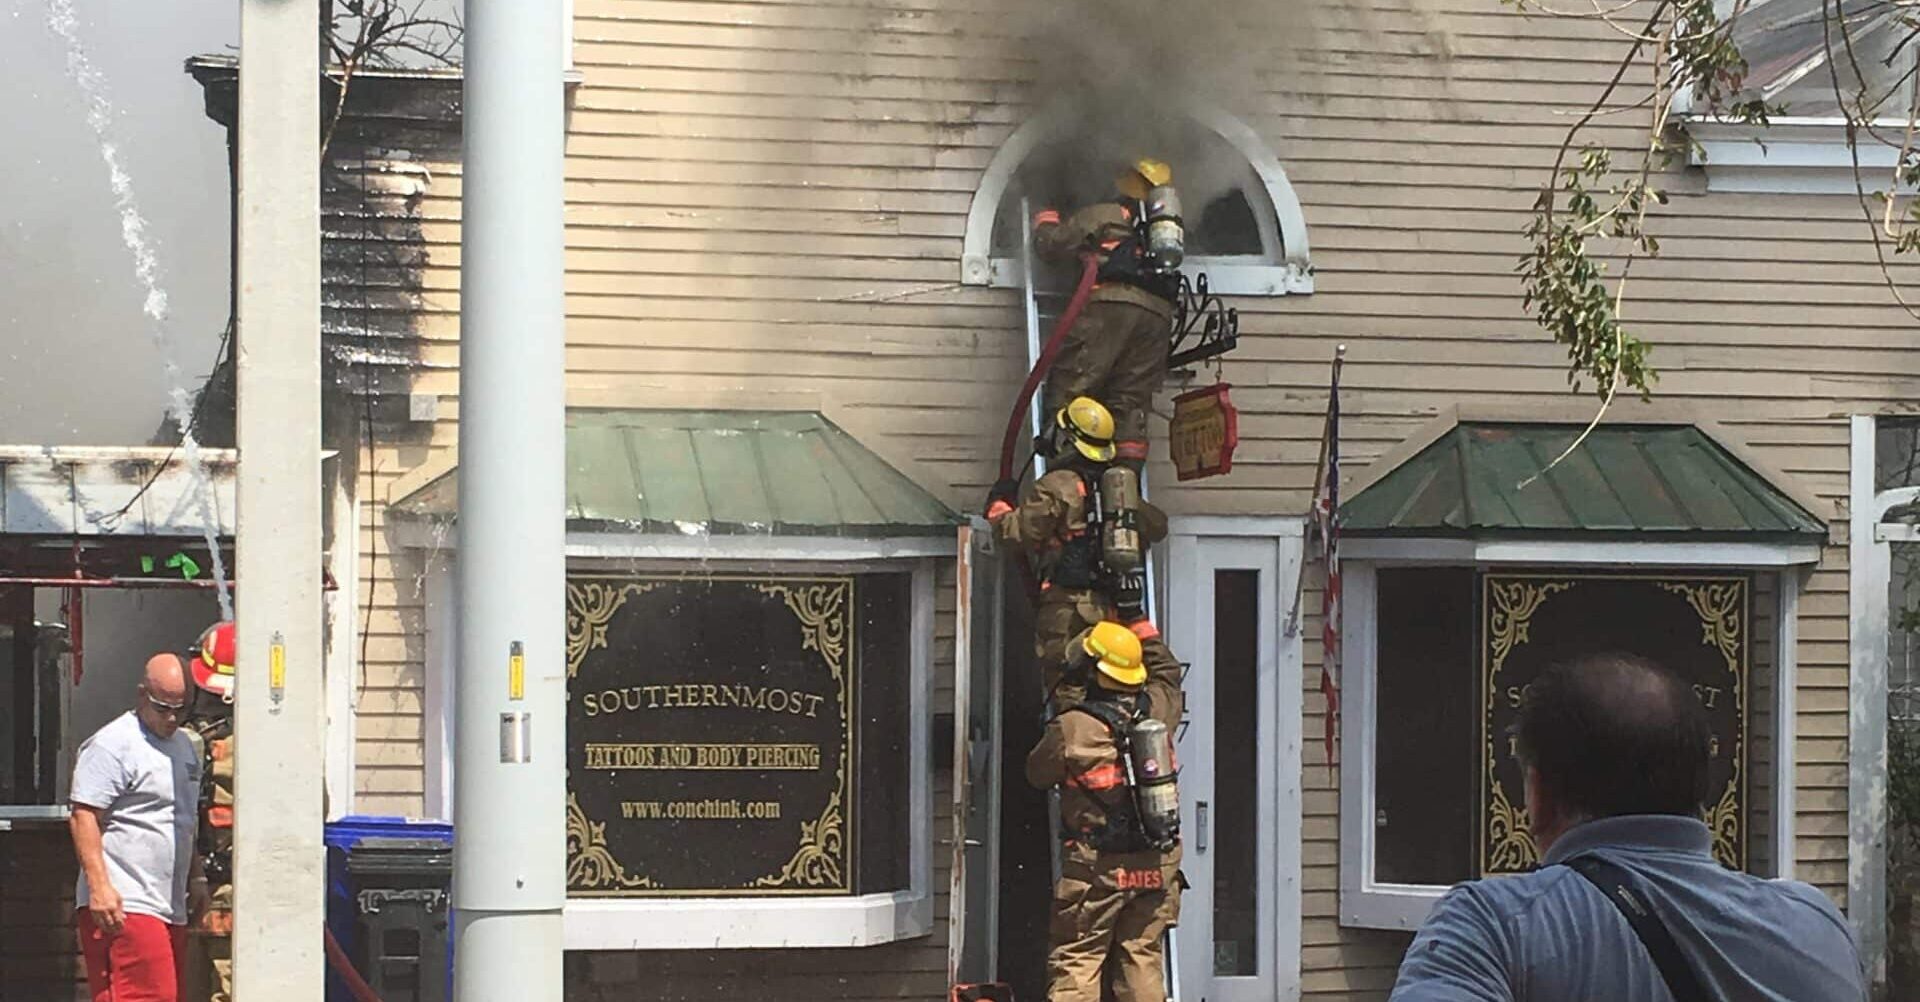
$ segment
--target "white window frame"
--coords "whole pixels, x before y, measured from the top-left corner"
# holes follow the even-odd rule
[[[1215,107],[1195,103],[1187,108],[1189,116],[1215,133],[1243,155],[1260,184],[1245,190],[1261,231],[1263,247],[1279,247],[1280,254],[1189,257],[1184,270],[1207,273],[1212,293],[1239,296],[1277,296],[1312,293],[1313,281],[1307,229],[1301,204],[1277,157],[1257,133],[1240,120]],[[1007,190],[1024,161],[1046,139],[1070,127],[1075,118],[1068,106],[1054,105],[1024,122],[994,154],[971,201],[964,235],[961,274],[962,285],[1001,288],[1024,288],[1021,258],[993,256],[992,232]]]
[[[836,538],[699,536],[568,532],[566,549],[569,560],[607,560],[642,569],[683,568],[688,560],[740,569],[791,572],[876,573],[912,572],[909,703],[910,853],[907,889],[836,898],[769,897],[765,898],[569,899],[562,910],[566,951],[623,950],[823,948],[871,946],[925,936],[933,932],[933,769],[931,756],[932,660],[936,565],[956,553],[953,536],[875,540]],[[455,649],[453,592],[455,553],[448,547],[428,558],[426,630],[426,784],[428,813],[452,817],[452,719]],[[423,525],[407,525],[406,539],[422,542],[431,535]]]
[[[1795,841],[1795,693],[1798,598],[1803,568],[1819,560],[1820,546],[1749,543],[1496,542],[1446,539],[1364,538],[1341,541],[1344,641],[1341,746],[1339,922],[1342,926],[1407,931],[1418,929],[1448,886],[1383,883],[1374,879],[1377,706],[1377,568],[1423,566],[1496,567],[1526,565],[1599,569],[1643,566],[1718,567],[1776,574],[1778,602],[1774,715],[1779,722],[1775,741],[1772,816],[1779,876],[1791,876]]]

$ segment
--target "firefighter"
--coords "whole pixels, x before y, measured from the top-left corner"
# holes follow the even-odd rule
[[[231,714],[235,682],[235,634],[233,621],[224,621],[209,628],[200,636],[190,657],[190,669],[197,687],[216,700],[198,699],[195,718],[189,725],[198,737],[207,763],[203,773],[207,786],[200,799],[202,813],[195,852],[200,854],[211,888],[211,906],[191,932],[195,946],[191,977],[205,987],[190,997],[216,1002],[232,1002],[231,938],[233,925],[232,848],[234,809],[234,743]],[[213,708],[200,711],[211,702]]]
[[[1165,1002],[1163,942],[1168,928],[1177,921],[1181,888],[1178,810],[1170,737],[1183,711],[1181,692],[1149,674],[1137,636],[1119,623],[1103,621],[1076,637],[1070,671],[1090,678],[1085,701],[1053,717],[1027,761],[1027,779],[1037,787],[1061,786],[1061,865],[1050,917],[1049,1002],[1101,1002],[1105,991],[1117,1002]]]
[[[1171,196],[1172,168],[1159,160],[1141,159],[1128,166],[1116,180],[1116,198],[1082,208],[1065,217],[1056,209],[1043,209],[1034,216],[1034,248],[1044,261],[1067,263],[1090,252],[1101,262],[1095,286],[1082,313],[1065,336],[1064,344],[1049,374],[1044,408],[1051,413],[1082,394],[1098,397],[1112,408],[1117,425],[1116,447],[1119,460],[1142,470],[1148,451],[1148,419],[1153,397],[1165,377],[1175,302],[1179,297],[1178,252],[1155,252],[1156,241],[1146,233],[1149,196],[1158,196],[1152,204],[1163,205],[1171,197],[1174,215],[1170,221],[1178,228],[1177,196]]]
[[[1035,617],[1035,654],[1047,692],[1056,711],[1079,700],[1084,686],[1063,673],[1071,639],[1098,622],[1116,620],[1125,623],[1144,642],[1146,664],[1155,677],[1178,690],[1182,668],[1144,611],[1144,576],[1139,569],[1145,549],[1166,535],[1166,516],[1134,495],[1125,503],[1096,504],[1115,460],[1114,418],[1100,402],[1080,396],[1056,412],[1042,447],[1049,453],[1050,471],[1038,479],[1025,502],[1018,499],[1018,480],[1000,481],[990,491],[986,514],[1000,540],[1033,557],[1041,590]],[[1111,536],[1092,521],[1097,514],[1116,524],[1123,513],[1113,509],[1131,504],[1138,517],[1128,568],[1114,568],[1123,558],[1105,545]]]

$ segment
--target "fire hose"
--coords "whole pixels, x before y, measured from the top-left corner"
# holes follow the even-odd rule
[[[373,990],[354,967],[345,952],[338,943],[331,930],[323,927],[325,950],[329,964],[346,985],[356,1002],[382,1002]]]
[[[1054,329],[1026,379],[1011,411],[1002,444],[998,478],[1004,480],[1013,479],[1014,461],[1021,423],[1040,384],[1044,379],[1064,346],[1065,336],[1087,304],[1098,274],[1099,262],[1093,255],[1083,255],[1083,271],[1075,292],[1057,321]]]

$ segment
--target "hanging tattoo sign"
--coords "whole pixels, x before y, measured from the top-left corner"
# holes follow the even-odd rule
[[[1223,474],[1231,471],[1233,455],[1238,443],[1237,412],[1229,397],[1230,384],[1219,383],[1177,396],[1170,431],[1171,452],[1179,481],[1185,481]]]
[[[1581,654],[1616,651],[1646,658],[1681,675],[1707,712],[1712,733],[1709,804],[1702,817],[1712,832],[1714,856],[1726,867],[1743,870],[1747,862],[1748,696],[1751,588],[1746,576],[1492,573],[1481,576],[1481,763],[1478,866],[1483,875],[1525,872],[1537,866],[1542,856],[1532,835],[1524,798],[1524,774],[1512,731],[1527,688],[1547,667]]]

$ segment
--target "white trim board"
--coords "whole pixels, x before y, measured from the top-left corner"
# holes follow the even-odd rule
[[[1268,537],[1288,539],[1304,538],[1306,522],[1302,516],[1242,516],[1184,515],[1173,518],[1170,528],[1170,535],[1221,537]]]
[[[923,890],[845,898],[701,899],[656,900],[568,899],[563,910],[565,950],[571,951],[609,950],[834,948],[874,946],[929,934],[933,924],[931,895]]]
[[[338,587],[323,594],[324,625],[325,767],[326,818],[331,821],[356,812],[357,711],[355,705],[355,680],[360,677],[359,639],[365,626],[359,615],[362,582],[359,572],[361,503],[353,486],[357,475],[337,457],[323,463],[323,473],[332,481],[327,485],[331,541],[326,565]]]
[[[1396,563],[1549,564],[1728,567],[1770,568],[1818,564],[1823,548],[1816,543],[1794,544],[1741,542],[1646,542],[1622,540],[1561,541],[1437,539],[1410,537],[1343,537],[1340,547],[1342,558]]]
[[[1860,176],[1856,185],[1854,152],[1848,148],[1846,123],[1840,118],[1781,118],[1764,127],[1697,119],[1683,123],[1699,146],[1689,152],[1689,164],[1705,168],[1709,192],[1735,192],[1857,196],[1862,187],[1869,194],[1893,187],[1898,150],[1865,138],[1857,145]],[[1906,130],[1905,121],[1881,122],[1896,135]]]
[[[956,543],[951,535],[878,538],[819,536],[672,534],[569,531],[566,536],[567,558],[783,561],[862,561],[954,557]],[[402,519],[395,517],[388,532],[398,547],[454,550],[458,535],[432,519]]]
[[[1886,892],[1888,823],[1887,787],[1888,775],[1887,714],[1891,548],[1877,538],[1880,521],[1889,507],[1912,495],[1913,491],[1876,492],[1877,418],[1857,414],[1850,421],[1850,468],[1849,595],[1850,647],[1848,755],[1848,916],[1856,932],[1872,983],[1884,982],[1886,946]]]
[[[1775,647],[1774,712],[1775,724],[1774,757],[1773,850],[1776,877],[1791,879],[1794,875],[1797,861],[1797,747],[1793,737],[1797,735],[1798,641],[1799,600],[1806,574],[1802,571],[1784,571],[1778,575]]]

